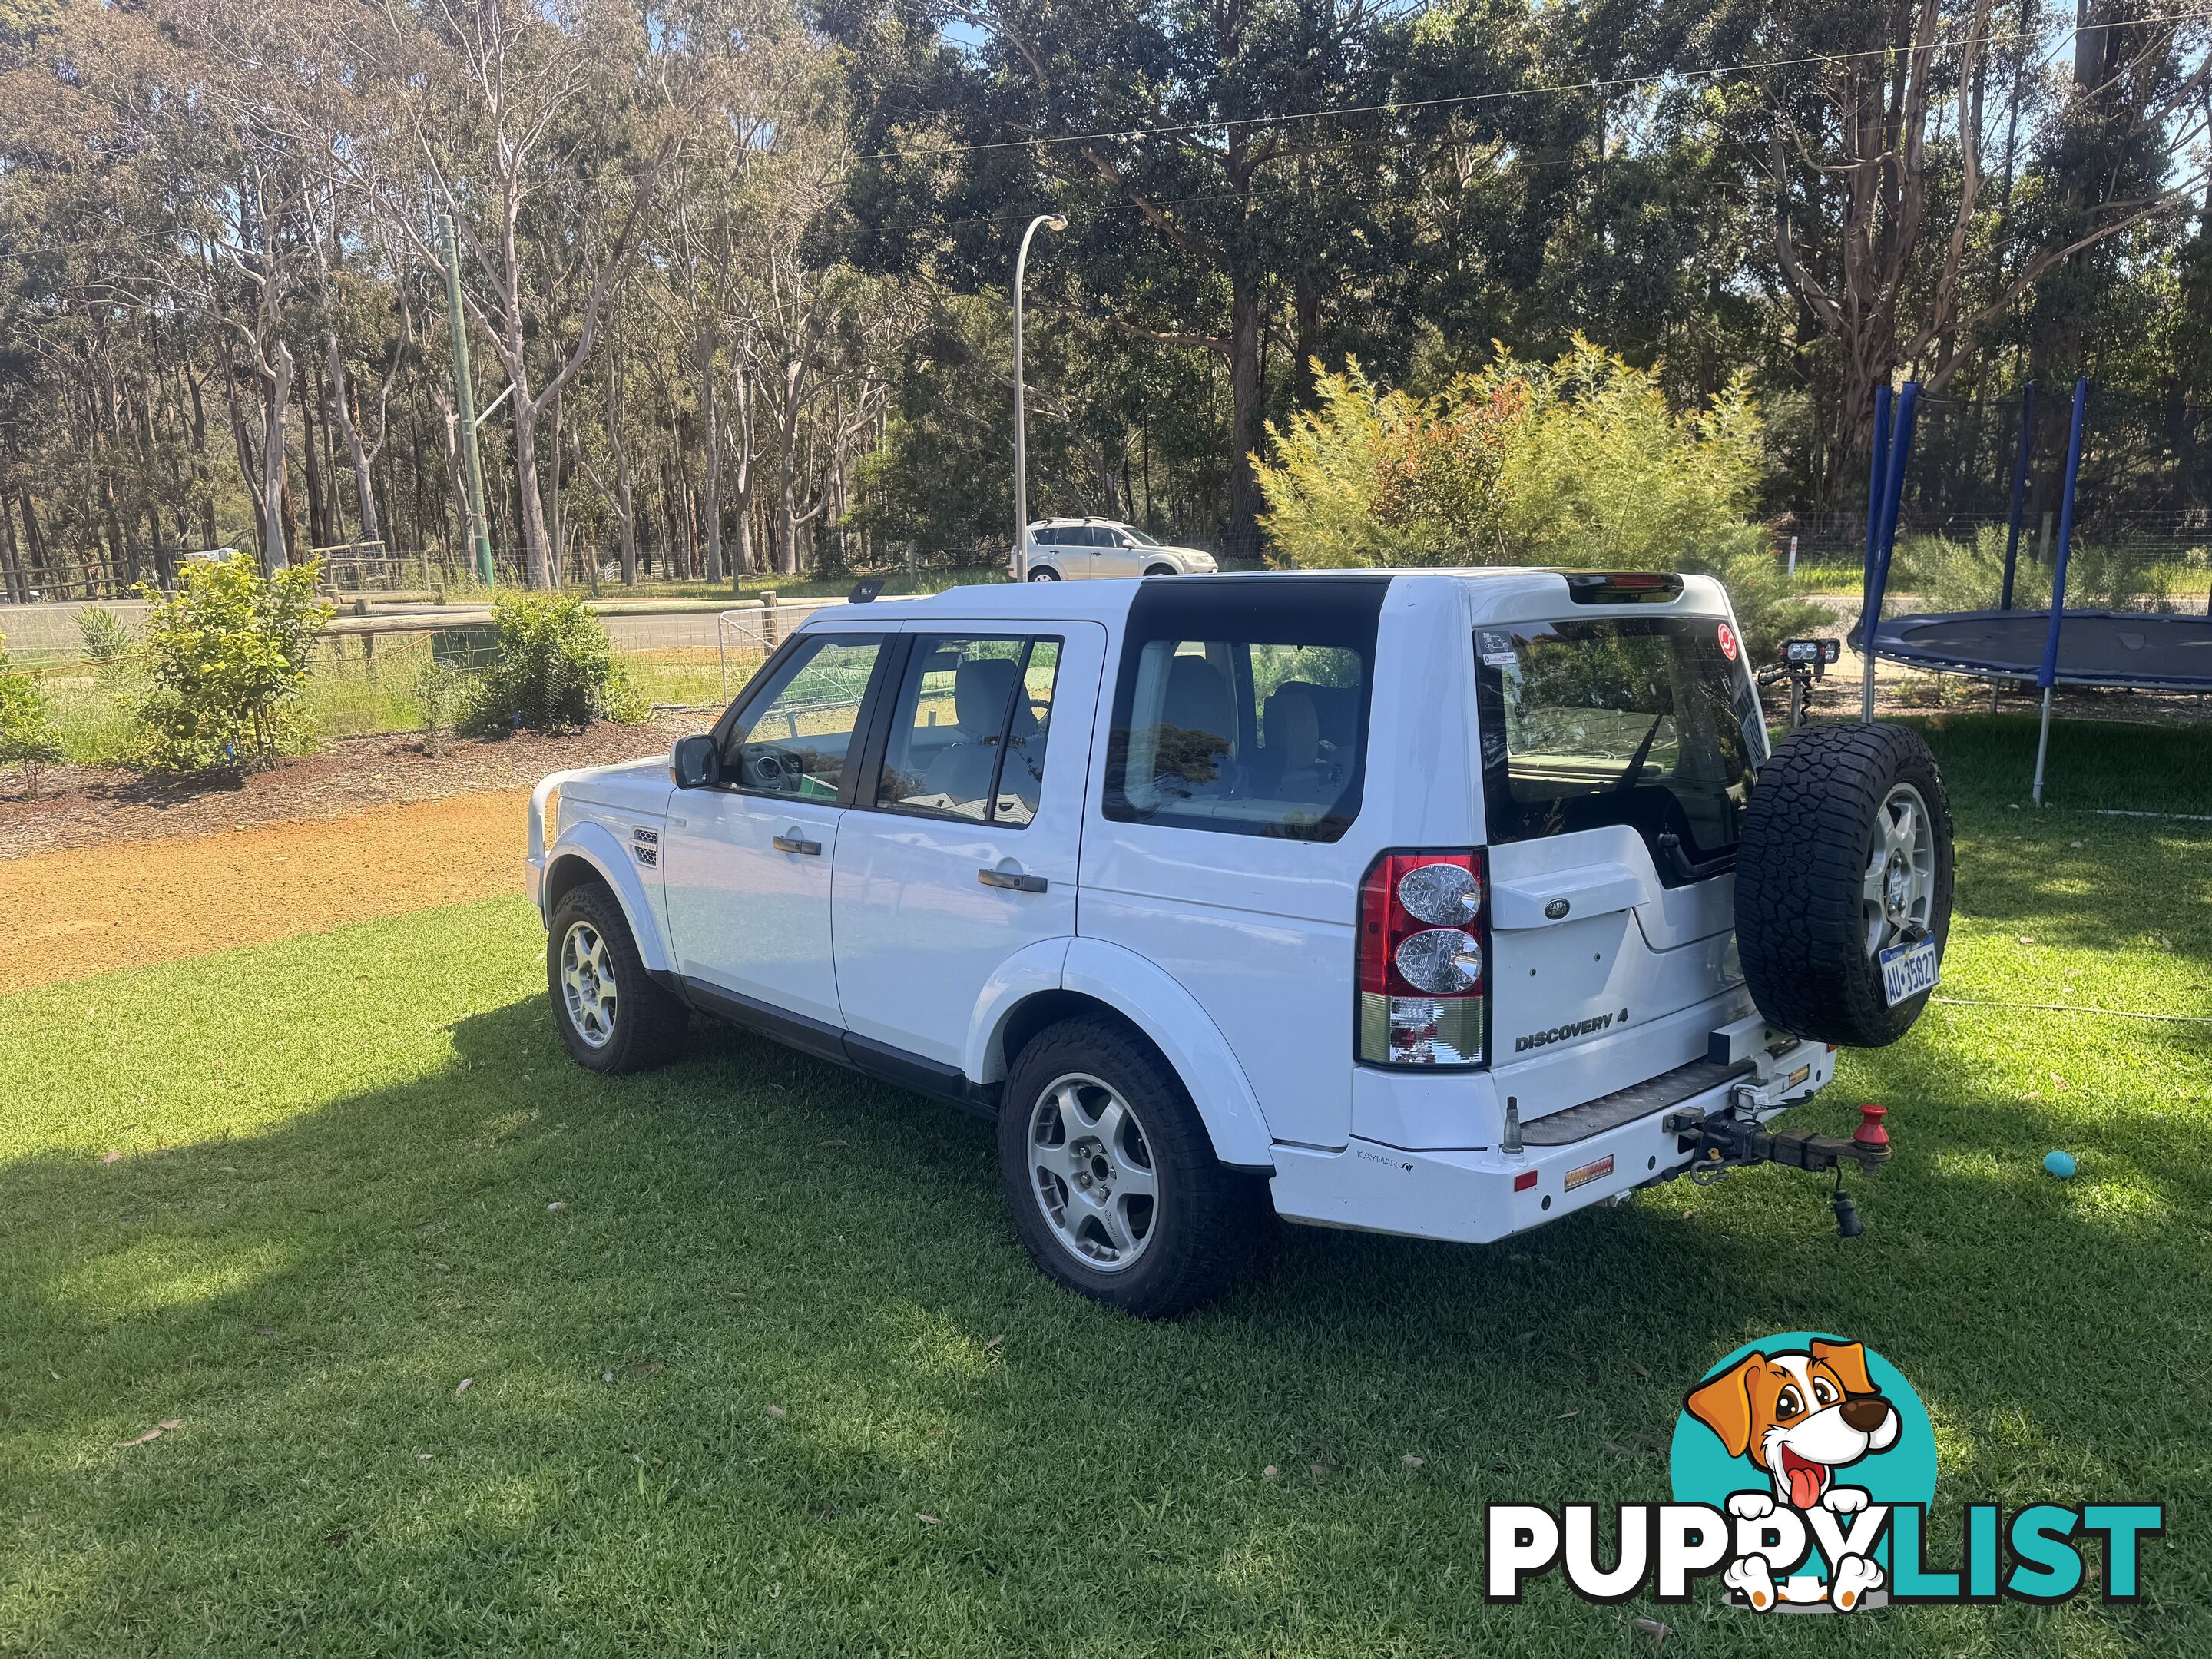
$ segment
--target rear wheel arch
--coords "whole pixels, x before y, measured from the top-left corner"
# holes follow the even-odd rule
[[[1177,1077],[1206,1128],[1218,1158],[1225,1164],[1250,1170],[1273,1168],[1272,1139],[1260,1103],[1225,1038],[1188,991],[1154,964],[1126,948],[1094,939],[1079,938],[1070,942],[1057,986],[1036,990],[1011,1005],[1000,1019],[983,1056],[984,1083],[1006,1079],[1027,1042],[1059,1021],[1098,1011],[1130,1030]]]
[[[1029,1044],[1053,1025],[1072,1019],[1092,1016],[1116,1024],[1158,1054],[1160,1048],[1131,1019],[1110,1004],[1090,994],[1063,989],[1036,991],[1011,1007],[1001,1018],[987,1056],[988,1081],[1003,1082]],[[1163,1062],[1173,1065],[1161,1054]]]

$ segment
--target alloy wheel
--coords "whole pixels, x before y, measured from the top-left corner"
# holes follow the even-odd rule
[[[1073,1073],[1056,1079],[1042,1091],[1031,1110],[1027,1141],[1031,1192],[1057,1244],[1094,1272],[1125,1272],[1141,1258],[1158,1232],[1160,1191],[1149,1141],[1136,1111],[1115,1090],[1095,1076]]]
[[[1874,842],[1863,883],[1862,909],[1869,957],[1902,940],[1917,940],[1929,933],[1936,875],[1936,836],[1929,810],[1919,791],[1910,784],[1899,783],[1890,791],[1876,817]]]
[[[615,972],[605,938],[589,921],[573,922],[564,937],[561,954],[561,974],[564,1000],[570,1023],[580,1039],[591,1048],[603,1048],[614,1036],[617,998]]]

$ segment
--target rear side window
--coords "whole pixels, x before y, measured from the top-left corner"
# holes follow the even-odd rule
[[[1573,619],[1484,627],[1475,637],[1486,801],[1492,843],[1516,842],[1616,825],[1634,828],[1646,842],[1663,883],[1674,886],[1732,868],[1741,816],[1754,777],[1760,713],[1750,678],[1731,651],[1735,635],[1717,618]]]
[[[1322,842],[1339,840],[1358,813],[1363,786],[1377,617],[1388,580],[1275,578],[1182,580],[1146,588],[1132,604],[1115,695],[1102,810],[1117,821]]]
[[[873,803],[878,808],[1021,827],[1034,819],[1040,798],[1060,642],[1048,638],[921,636],[912,642]]]

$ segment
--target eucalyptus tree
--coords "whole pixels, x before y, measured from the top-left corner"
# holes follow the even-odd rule
[[[870,226],[872,257],[890,261],[926,252],[963,286],[1003,281],[1026,213],[1049,204],[1072,218],[1074,232],[1048,260],[1083,270],[1085,298],[1129,339],[1210,355],[1226,374],[1229,472],[1224,538],[1232,553],[1256,551],[1258,492],[1250,465],[1264,410],[1263,361],[1271,297],[1286,265],[1302,283],[1310,319],[1340,249],[1307,232],[1319,223],[1314,196],[1323,159],[1343,149],[1347,134],[1316,112],[1388,102],[1388,8],[1381,0],[957,0],[940,9],[831,15],[863,57],[854,204]],[[973,52],[945,51],[915,35],[915,19],[966,26],[981,43]],[[1374,143],[1371,125],[1350,137]]]
[[[2206,66],[2203,19],[2175,12],[2118,33],[2086,3],[2076,25],[2076,72],[2056,88],[2031,73],[2038,42],[1997,0],[1883,0],[1875,6],[1828,2],[1778,11],[1753,3],[1724,18],[1717,39],[1783,62],[1741,78],[1732,111],[1771,202],[1773,253],[1784,283],[1841,357],[1835,413],[1841,475],[1863,465],[1869,441],[1873,390],[1903,371],[1941,389],[1967,364],[1977,331],[2014,306],[2048,271],[2174,209],[2201,181]],[[1989,97],[1992,55],[2025,83],[2041,165],[2025,195],[2063,197],[2063,210],[2024,212],[2014,197],[2001,130],[2017,134],[2021,101]],[[2051,167],[2073,132],[2092,132],[2098,153],[2136,152],[2132,169]]]
[[[437,0],[416,10],[387,0],[377,24],[353,36],[373,87],[373,125],[337,138],[332,161],[363,183],[385,223],[426,264],[441,263],[438,220],[451,216],[465,257],[465,303],[507,377],[520,528],[527,581],[543,587],[557,580],[558,560],[547,532],[538,428],[550,405],[592,357],[609,297],[632,274],[642,217],[676,141],[644,118],[635,69],[643,55],[643,27],[635,13],[609,0],[586,0],[574,10],[521,0],[489,0],[464,7]]]

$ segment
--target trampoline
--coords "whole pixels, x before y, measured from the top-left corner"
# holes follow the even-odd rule
[[[2053,678],[2055,684],[2202,692],[2212,691],[2212,617],[2146,612],[2069,610],[2063,611]],[[1878,658],[1927,671],[2039,682],[2052,625],[2050,611],[1992,611],[1889,617],[1876,629],[1873,648]]]
[[[1888,387],[1877,388],[1864,593],[1859,624],[1850,635],[1863,660],[1862,719],[1873,720],[1876,658],[1934,672],[2034,683],[2042,691],[2041,722],[2033,788],[2035,803],[2042,803],[2054,688],[2060,685],[2212,693],[2212,615],[2068,609],[2064,601],[2089,383],[2085,376],[2074,387],[2051,597],[2047,609],[2013,609],[2018,545],[2033,443],[2034,385],[2025,387],[2005,550],[2000,609],[1882,617],[1920,387],[1909,381],[1893,399]]]

